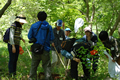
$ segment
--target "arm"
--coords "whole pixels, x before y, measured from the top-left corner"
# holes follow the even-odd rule
[[[50,42],[53,47],[55,46],[54,41],[54,35],[52,27],[50,26],[49,30],[50,28]]]
[[[32,25],[28,33],[28,39],[31,39],[33,35]]]
[[[104,53],[106,57],[112,59],[113,63],[114,62],[116,61],[108,54],[106,50],[104,50]]]
[[[63,40],[65,40],[65,34],[63,30]]]
[[[10,28],[10,32],[9,39],[10,37],[9,41],[10,39],[10,43],[12,46],[12,52],[15,53],[16,53],[16,50],[14,40],[14,35],[15,29],[14,31],[13,27]]]
[[[61,50],[61,54],[67,58],[73,60],[77,62],[80,62],[80,59],[76,58],[74,53],[73,52],[72,50],[71,53],[70,53],[65,50]]]
[[[12,45],[16,44],[14,42],[14,35],[15,31],[12,26],[10,29],[9,41],[10,39],[10,44]]]
[[[92,39],[88,41],[91,45],[91,47],[95,47],[94,46],[98,44],[96,44],[98,41],[97,35],[93,34],[95,35],[91,38]]]
[[[25,44],[25,40],[23,38],[21,33],[20,38]]]

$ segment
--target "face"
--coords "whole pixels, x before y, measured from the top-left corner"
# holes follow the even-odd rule
[[[87,31],[86,30],[85,34],[88,38],[89,37],[91,36],[91,32]]]
[[[20,23],[22,25],[25,23]]]
[[[56,27],[58,31],[59,30],[61,29],[61,26],[58,26]]]
[[[69,36],[70,32],[71,31],[65,31],[65,35],[68,36]]]

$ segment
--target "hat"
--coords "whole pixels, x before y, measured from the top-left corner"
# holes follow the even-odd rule
[[[61,28],[62,24],[62,20],[57,20],[57,26],[60,26]]]
[[[85,27],[87,28],[84,28],[85,33],[87,31],[92,32],[91,28],[89,27]]]
[[[22,23],[27,23],[26,18],[24,15],[19,15],[18,17],[17,15],[15,21]]]
[[[42,11],[40,11],[37,16],[40,21],[42,21],[46,20],[47,16],[46,12]]]
[[[65,31],[70,31],[71,32],[70,28],[66,28]]]

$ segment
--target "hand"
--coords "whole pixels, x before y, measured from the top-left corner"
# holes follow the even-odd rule
[[[54,47],[55,47],[54,43],[50,44]]]
[[[77,58],[73,58],[73,60],[79,63],[80,61],[81,60]]]
[[[91,38],[89,35],[87,38],[88,41],[92,39]]]
[[[12,52],[15,53],[16,53],[16,49],[14,45],[12,45]]]
[[[115,62],[115,60],[112,60],[112,62]]]

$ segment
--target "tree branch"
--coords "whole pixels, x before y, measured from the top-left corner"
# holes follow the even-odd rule
[[[82,10],[78,10],[83,14],[81,15],[85,15],[85,14]]]
[[[9,6],[11,4],[12,0],[8,0],[6,4],[4,6],[0,11],[0,18],[1,18],[5,11]]]

